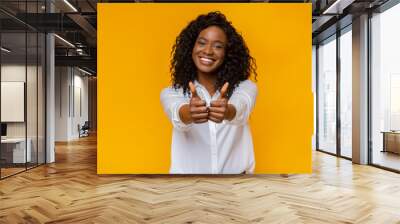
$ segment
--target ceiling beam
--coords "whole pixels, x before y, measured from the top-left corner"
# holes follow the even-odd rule
[[[85,18],[81,15],[79,13],[77,14],[73,13],[75,14],[67,14],[67,16],[83,29],[90,37],[95,38],[97,37],[97,32],[96,28],[91,25],[87,20],[86,18]]]
[[[87,56],[55,56],[55,65],[58,66],[78,66],[91,68],[94,71],[96,71],[97,63],[97,61],[95,57]]]

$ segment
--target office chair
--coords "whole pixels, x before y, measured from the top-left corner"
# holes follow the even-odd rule
[[[84,125],[81,127],[79,127],[81,125],[78,125],[79,132],[79,138],[81,137],[85,137],[89,136],[89,132],[88,134],[90,128],[89,121],[85,121]]]

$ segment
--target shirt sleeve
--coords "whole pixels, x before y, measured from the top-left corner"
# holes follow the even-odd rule
[[[185,104],[189,104],[189,98],[184,96],[183,91],[180,89],[175,89],[171,87],[168,88],[165,88],[161,93],[160,97],[161,103],[165,112],[170,120],[171,120],[173,127],[181,131],[187,131],[194,124],[186,124],[182,122],[179,115],[179,108]]]
[[[239,85],[234,91],[228,102],[228,104],[230,104],[234,106],[236,110],[236,113],[234,118],[230,121],[225,120],[228,124],[237,125],[242,125],[246,124],[255,104],[257,93],[257,87],[255,83],[249,80],[246,80],[239,84]]]

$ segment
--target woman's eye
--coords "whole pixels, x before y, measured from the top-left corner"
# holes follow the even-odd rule
[[[204,46],[205,44],[205,42],[199,41],[198,43],[199,45]]]
[[[224,47],[221,45],[215,45],[214,47],[218,49],[222,49]]]

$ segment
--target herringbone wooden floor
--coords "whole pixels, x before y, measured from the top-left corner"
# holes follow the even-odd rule
[[[287,177],[276,175],[261,175],[251,176],[241,175],[220,177],[206,176],[190,176],[186,177],[118,175],[112,176],[97,176],[96,171],[96,142],[93,136],[80,141],[57,145],[56,163],[40,167],[4,180],[0,181],[0,223],[214,223],[372,223],[400,223],[400,175],[372,167],[355,165],[348,161],[318,152],[314,153],[314,172],[310,175],[291,175]]]

